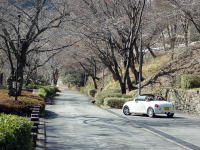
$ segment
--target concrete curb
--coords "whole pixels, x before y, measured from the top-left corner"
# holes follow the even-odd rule
[[[45,124],[46,126],[44,118],[40,118],[40,124],[38,126],[38,134],[36,144],[36,150],[45,150],[46,144],[46,135]]]

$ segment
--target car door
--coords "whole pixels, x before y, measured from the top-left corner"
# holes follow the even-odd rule
[[[140,97],[137,98],[135,102],[136,103],[135,106],[135,113],[145,113],[146,112],[145,108],[146,110],[145,105],[145,101],[146,103],[145,97],[140,96]]]
[[[145,105],[146,101],[145,99],[140,99],[137,104],[137,113],[146,113],[146,109]]]
[[[129,107],[131,113],[135,113],[137,102],[136,104],[135,98],[134,100],[130,102]]]

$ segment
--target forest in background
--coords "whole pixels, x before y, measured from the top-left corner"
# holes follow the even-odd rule
[[[94,89],[103,89],[106,83],[105,77],[106,73],[113,80],[117,82],[122,93],[144,87],[152,85],[157,82],[160,76],[173,76],[173,73],[184,74],[198,74],[199,64],[198,45],[200,30],[199,10],[200,4],[199,0],[168,0],[164,1],[160,0],[80,0],[68,1],[57,0],[53,1],[47,0],[39,0],[35,1],[23,0],[16,0],[12,1],[2,0],[0,3],[0,29],[1,84],[8,85],[15,81],[19,83],[18,95],[23,87],[32,84],[51,84],[56,85],[59,78],[62,78],[66,82],[79,87],[85,85],[89,76],[92,80]],[[148,67],[151,62],[155,66]],[[186,71],[181,71],[185,68]]]

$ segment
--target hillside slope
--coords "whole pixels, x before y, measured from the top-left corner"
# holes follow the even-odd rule
[[[170,56],[170,54],[164,54],[161,56],[159,56],[153,60],[148,61],[144,64],[144,68],[143,73],[145,75],[146,81],[144,81],[143,85],[149,85],[152,83],[151,87],[152,86],[161,88],[164,87],[173,87],[174,85],[174,77],[181,74],[200,74],[200,48],[196,47],[190,47],[186,48],[179,48],[177,49],[173,60]],[[150,68],[147,66],[151,66],[152,65],[156,65],[160,67],[154,68]]]

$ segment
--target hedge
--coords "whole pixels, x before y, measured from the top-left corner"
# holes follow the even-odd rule
[[[195,88],[199,88],[200,86],[200,75],[186,74],[188,75],[180,75],[176,76],[175,80],[176,84],[177,87],[180,88],[186,89]]]
[[[32,123],[27,120],[24,118],[13,115],[10,115],[0,114],[0,150],[31,150],[33,149],[32,146],[31,129]]]
[[[129,99],[125,98],[112,97],[110,98],[108,97],[104,99],[104,105],[105,105],[109,106],[113,108],[117,108],[121,109],[125,102],[129,101]]]
[[[107,90],[103,90],[102,92],[111,93],[121,93],[121,90],[119,89],[105,89]]]
[[[95,89],[91,89],[88,91],[88,95],[92,97],[95,97],[96,91]]]
[[[30,84],[29,84],[25,86],[27,89],[38,89],[44,87],[42,85]]]
[[[181,88],[181,76],[183,75],[177,75],[175,78],[175,84],[177,88]]]
[[[39,89],[37,94],[42,97],[45,98],[53,96],[58,92],[59,92],[59,89],[56,87],[51,87],[45,86]]]
[[[114,90],[110,89],[112,90],[108,90],[100,92],[95,95],[95,104],[100,105],[104,104],[104,99],[108,97],[122,97],[122,94],[120,93],[114,93],[119,91],[118,90]]]
[[[24,116],[32,114],[30,108],[35,106],[38,105],[40,105],[44,110],[45,104],[44,99],[38,96],[39,95],[34,95],[33,93],[25,91],[22,91],[22,95],[20,96],[18,96],[18,100],[16,101],[15,102],[15,97],[8,96],[8,90],[0,90],[0,112],[11,114],[23,115]]]

